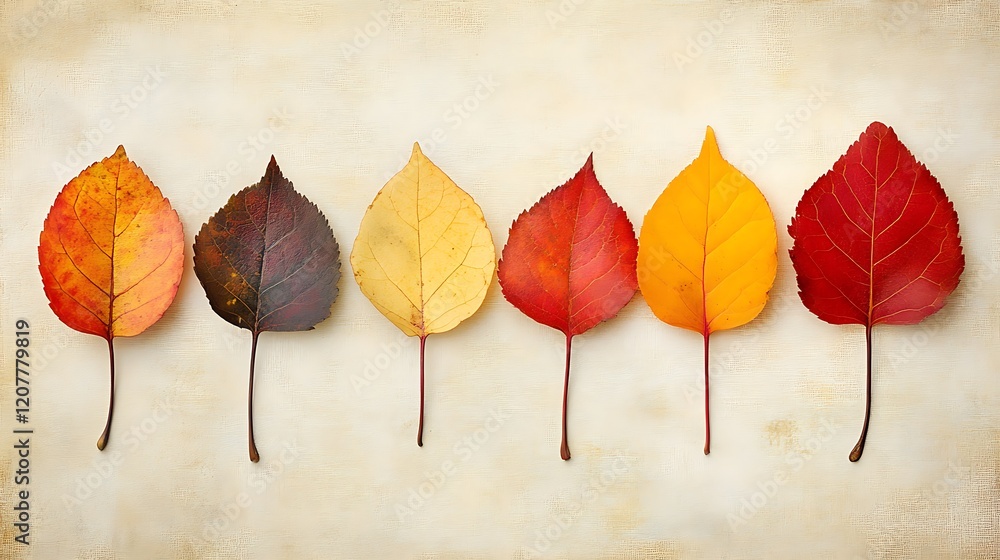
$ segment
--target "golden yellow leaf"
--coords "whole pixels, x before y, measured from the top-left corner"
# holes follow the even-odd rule
[[[699,156],[670,183],[645,216],[639,235],[638,276],[640,290],[657,317],[666,323],[700,333],[704,336],[706,399],[706,455],[709,451],[708,416],[708,341],[710,333],[743,325],[757,316],[765,304],[776,274],[777,250],[775,222],[765,198],[751,181],[722,157],[713,130],[709,127]]]
[[[414,145],[410,160],[379,192],[363,217],[350,259],[358,285],[374,306],[408,336],[418,336],[421,340],[421,396],[423,392],[423,347],[427,335],[448,331],[477,311],[484,299],[496,267],[496,256],[493,241],[480,206]],[[421,397],[421,423],[418,429],[418,446],[421,442],[423,402]]]

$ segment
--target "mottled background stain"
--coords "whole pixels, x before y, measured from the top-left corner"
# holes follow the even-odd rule
[[[1000,104],[1000,7],[991,2],[678,2],[573,0],[428,2],[11,0],[0,3],[0,364],[11,372],[14,320],[31,321],[33,351],[32,548],[11,546],[12,448],[0,453],[0,557],[41,559],[224,558],[603,559],[996,558],[1000,524],[1000,196]],[[575,457],[566,464],[558,456],[563,341],[558,334],[525,318],[493,286],[479,315],[429,343],[425,447],[416,448],[417,342],[400,335],[361,295],[346,272],[332,318],[310,333],[266,334],[259,350],[256,413],[260,464],[247,462],[244,405],[250,336],[214,316],[189,265],[173,307],[149,332],[116,343],[119,377],[114,433],[104,454],[94,448],[106,413],[107,367],[103,340],[68,331],[47,308],[36,267],[37,232],[58,190],[84,167],[123,145],[179,211],[189,246],[197,229],[231,194],[259,179],[272,153],[300,192],[319,204],[347,255],[365,209],[384,182],[404,164],[414,142],[482,205],[499,249],[516,214],[575,173],[592,151],[600,181],[637,225],[669,180],[696,156],[706,124],[715,127],[723,154],[752,178],[771,203],[779,228],[779,272],[769,305],[754,324],[712,337],[713,454],[702,455],[701,340],[658,322],[641,299],[575,342],[569,425]],[[800,196],[874,119],[886,122],[939,179],[957,207],[969,269],[946,308],[922,325],[875,329],[875,403],[866,453],[858,465],[846,460],[860,428],[864,404],[864,338],[861,328],[830,326],[811,316],[798,301],[785,228]],[[0,434],[13,428],[12,374],[0,376]]]

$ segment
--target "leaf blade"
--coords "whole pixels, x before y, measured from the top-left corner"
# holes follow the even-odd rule
[[[749,179],[722,157],[713,130],[709,127],[699,156],[670,183],[645,216],[639,237],[639,285],[643,295],[658,318],[666,323],[703,334],[743,326],[757,316],[765,305],[776,274],[777,242],[775,223],[765,197]]]
[[[514,222],[498,268],[498,275],[504,297],[522,312],[538,322],[556,329],[570,336],[578,335],[615,316],[633,297],[637,288],[635,265],[637,246],[634,230],[623,209],[612,201],[596,177],[591,156],[577,174],[563,185],[549,192],[529,209],[521,213]]]
[[[183,269],[183,231],[178,216],[159,190],[129,158],[120,145],[115,154],[90,166],[67,184],[57,197],[45,221],[39,244],[39,267],[50,306],[62,321],[75,330],[108,338],[137,335],[159,319],[174,299]]]
[[[410,160],[378,193],[363,218],[351,256],[355,278],[362,291],[378,310],[408,336],[423,336],[449,331],[476,312],[484,300],[495,270],[495,247],[481,209],[471,196],[461,189],[414,144]]]
[[[272,157],[261,181],[234,194],[225,205],[203,225],[195,239],[194,250],[195,271],[215,312],[230,323],[253,332],[309,330],[330,316],[330,309],[338,294],[337,283],[340,277],[339,247],[327,220],[314,204],[293,189]]]
[[[835,324],[914,324],[942,307],[945,299],[957,286],[964,265],[957,214],[937,180],[905,147],[892,129],[874,121],[833,167],[803,194],[789,229],[794,242],[790,254],[799,282],[800,296],[808,309],[825,321]]]

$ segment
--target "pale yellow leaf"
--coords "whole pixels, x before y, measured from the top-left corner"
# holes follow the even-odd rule
[[[421,336],[448,331],[477,311],[484,299],[496,267],[496,256],[493,241],[481,210],[474,200],[423,154],[415,143],[410,160],[378,193],[362,220],[350,259],[358,285],[374,306],[408,336]]]

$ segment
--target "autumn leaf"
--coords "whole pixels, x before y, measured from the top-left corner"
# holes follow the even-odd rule
[[[422,447],[424,407],[424,359],[426,338],[431,334],[446,332],[476,312],[483,302],[496,266],[493,240],[480,207],[439,168],[425,156],[415,142],[409,162],[379,191],[363,218],[350,256],[355,278],[361,290],[374,306],[405,334],[420,338],[420,401],[417,444]]]
[[[119,146],[113,155],[90,166],[69,182],[58,195],[45,220],[38,249],[39,265],[45,293],[55,314],[68,326],[80,332],[101,336],[107,340],[110,360],[110,397],[108,417],[96,447],[103,450],[108,443],[114,408],[115,382],[114,338],[138,335],[161,317],[174,299],[183,271],[183,230],[177,214],[150,179],[127,157],[123,147]]]
[[[566,183],[548,193],[514,221],[499,264],[498,275],[504,297],[526,315],[540,323],[562,331],[566,338],[566,351],[562,416],[562,437],[560,453],[563,460],[570,460],[566,422],[572,338],[613,317],[631,300],[637,290],[636,271],[637,243],[633,227],[622,208],[614,204],[595,176],[592,154],[580,171]]]
[[[339,248],[329,224],[316,205],[294,190],[272,157],[260,182],[244,189],[232,196],[222,208],[203,225],[194,242],[194,268],[213,310],[231,324],[250,331],[252,335],[248,400],[249,453],[252,462],[260,461],[253,430],[253,399],[255,360],[258,338],[265,331],[306,331],[327,318],[338,293],[337,283],[340,277]]]
[[[754,319],[764,307],[776,274],[776,228],[770,209],[763,195],[749,179],[722,157],[713,130],[709,127],[699,156],[675,178],[671,181],[644,218],[639,237],[638,274],[640,289],[655,315],[666,323],[699,333],[703,336],[705,396],[705,455],[710,453],[709,374],[709,341],[711,333],[740,326]]]
[[[797,276],[799,294],[806,308],[830,324],[864,324],[867,350],[867,381],[865,418],[860,437],[849,457],[852,462],[861,459],[870,419],[872,378],[872,328],[879,324],[915,324],[944,306],[945,298],[956,288],[964,266],[956,212],[939,183],[899,140],[893,129],[875,121],[834,165],[805,192],[788,229],[794,241],[790,254]]]

